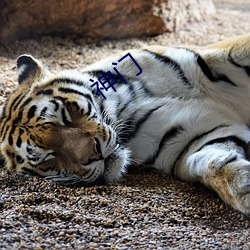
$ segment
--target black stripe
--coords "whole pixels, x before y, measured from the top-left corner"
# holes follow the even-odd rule
[[[62,87],[57,90],[63,93],[68,93],[80,95],[84,97],[89,100],[93,105],[94,103],[92,97],[88,94],[83,93],[74,89],[68,88],[64,88]]]
[[[85,83],[79,80],[76,80],[68,78],[58,78],[56,79],[52,81],[51,81],[49,85],[53,85],[57,83],[61,83],[72,84],[79,86],[87,86],[84,84]]]
[[[10,131],[8,139],[9,145],[12,145],[13,143],[12,133]]]
[[[8,140],[10,145],[14,144],[13,143],[13,139],[12,136],[14,133],[16,128],[19,121],[19,116],[22,116],[22,112],[21,111],[18,115],[18,116],[13,122],[11,129],[9,133],[9,137]]]
[[[24,159],[19,155],[17,155],[16,158],[17,163],[19,164],[23,164],[24,163]]]
[[[92,119],[96,119],[97,118],[97,114],[95,113],[90,117],[88,118]]]
[[[8,124],[6,127],[5,125],[2,129],[1,134],[1,139],[3,140],[5,138],[8,131],[10,127],[9,126]],[[3,133],[4,128],[6,128],[6,129]]]
[[[44,119],[45,116],[48,109],[47,107],[44,107],[41,111],[39,116],[37,117],[36,122],[37,122]]]
[[[22,138],[21,137],[24,132],[24,130],[20,128],[19,131],[19,135],[16,143],[17,147],[19,147],[20,149],[22,142]]]
[[[106,99],[103,98],[99,100],[101,100],[101,103],[99,104],[100,112],[103,116],[104,113],[104,108],[105,110],[104,104],[104,100]]]
[[[229,79],[226,75],[220,73],[214,72],[214,74],[207,64],[203,58],[198,54],[194,51],[190,49],[186,48],[184,49],[192,53],[196,56],[197,63],[200,67],[203,73],[210,81],[214,82],[223,81],[228,83],[233,86],[237,86],[236,84]]]
[[[2,124],[1,125],[2,129],[1,127],[1,132],[0,136],[3,138],[6,137],[1,135],[6,134],[7,128],[4,133],[4,129],[6,128],[7,121],[4,122],[4,124],[2,120],[0,121]],[[7,125],[7,127],[8,127],[8,126]]]
[[[15,112],[16,109],[19,105],[26,95],[26,94],[23,95],[21,94],[19,95],[15,98],[11,104],[11,109],[12,107]]]
[[[118,119],[121,118],[122,114],[126,109],[128,105],[136,101],[136,92],[133,84],[127,84],[127,90],[130,95],[130,97],[128,101],[127,102],[119,101],[118,102],[117,110],[116,115]],[[139,88],[143,90],[147,96],[152,97],[154,96],[145,86],[146,83],[139,81],[140,85],[140,87]],[[128,83],[130,83],[129,80]],[[132,106],[131,104],[130,106]]]
[[[3,123],[3,121],[5,117],[3,116],[5,116],[6,108],[6,104],[5,102],[4,108],[1,119],[0,123],[1,121],[1,128],[2,126],[1,131],[1,136],[6,133],[6,129],[4,133],[4,129],[5,129],[7,124],[11,117],[12,113],[10,110],[8,117],[8,119],[7,117]],[[2,137],[3,138],[6,136]]]
[[[197,62],[200,67],[202,71],[207,77],[209,80],[215,82],[213,81],[217,81],[217,80],[214,76],[212,72],[206,63],[201,57],[200,55],[196,54],[197,56]]]
[[[119,118],[124,110],[125,110],[129,103],[132,103],[130,102],[134,99],[131,98],[130,100],[124,103],[123,102],[123,106],[121,106],[119,111],[117,113],[117,115],[116,113],[118,120]]]
[[[145,114],[135,123],[133,125],[134,129],[129,133],[128,131],[128,133],[124,132],[125,137],[126,135],[125,141],[128,141],[137,134],[143,124],[149,119],[153,112],[157,110],[162,107],[161,105],[155,108],[150,110]],[[132,125],[132,123],[131,121],[135,120],[134,119],[134,114],[133,117],[131,117],[126,125],[127,125],[129,126]],[[128,123],[130,123],[129,125],[128,125]],[[126,127],[128,127],[126,126],[124,126]]]
[[[31,161],[36,162],[40,160],[41,157],[37,156],[29,157],[28,155],[27,158],[30,162]]]
[[[59,105],[57,101],[53,100],[49,101],[55,105],[54,111],[56,111],[54,112],[58,111],[59,107]]]
[[[200,140],[209,134],[213,133],[214,132],[219,129],[227,127],[229,127],[229,125],[221,124],[223,125],[220,125],[212,129],[201,134],[197,135],[186,144],[186,145],[179,154],[176,159],[172,167],[171,172],[173,175],[174,173],[174,171],[177,163],[189,149],[192,145],[194,143],[198,141],[199,140]]]
[[[90,115],[92,110],[92,107],[89,101],[88,104],[88,112],[86,114],[88,117]]]
[[[33,152],[33,151],[32,147],[28,146],[29,145],[30,145],[29,141],[27,147],[26,145],[26,150],[28,154],[32,154]]]
[[[235,156],[232,158],[227,160],[226,163],[227,164],[231,163],[237,160],[237,156]]]
[[[166,143],[171,140],[179,134],[183,129],[181,126],[176,126],[178,127],[175,127],[165,133],[162,138],[155,153],[154,153],[153,157],[148,158],[145,162],[145,164],[154,164],[154,163],[161,152],[163,150]]]
[[[136,92],[132,83],[131,85],[130,82],[127,86],[128,89],[130,94],[131,94],[131,98],[133,101],[136,97]]]
[[[53,94],[53,90],[52,89],[48,89],[46,90],[42,90],[37,92],[36,95],[36,96],[43,95],[52,95]]]
[[[8,117],[6,119],[3,125],[2,124],[1,134],[3,134],[3,131],[5,127],[7,122],[11,119],[12,115],[12,108],[14,112],[15,111],[17,107],[23,99],[24,99],[25,95],[22,96],[21,94],[19,95],[15,98],[11,104],[7,103],[7,100],[6,100],[3,110],[2,116],[5,116],[6,111],[7,107],[6,105],[10,106],[9,111]],[[1,117],[1,122],[4,118],[5,117]]]
[[[98,79],[103,77],[103,73],[104,74],[108,73],[103,71],[103,70],[92,70],[94,71],[83,72],[86,73],[97,78]]]
[[[238,67],[243,68],[248,76],[250,76],[250,67],[248,66],[244,66],[234,61],[231,55],[231,51],[230,50],[228,57],[229,62],[233,64],[234,66]]]
[[[23,110],[21,110],[18,114],[17,120],[16,118],[13,123],[15,125],[16,125],[20,122],[21,122],[23,114]]]
[[[83,73],[87,73],[91,75],[92,76],[96,77],[97,79],[105,77],[103,76],[109,72],[106,72],[102,70],[95,70],[93,71],[85,72]],[[124,82],[117,73],[112,72],[112,73],[110,72],[114,78],[115,78],[117,82],[116,84],[120,85],[125,84]],[[131,77],[129,77],[122,75],[122,76],[127,83],[128,83],[129,80],[131,80]]]
[[[19,119],[19,114],[18,117],[16,117],[13,121],[12,125],[16,127],[18,125],[19,121],[21,121],[21,119]],[[21,118],[23,118],[21,117]],[[20,113],[19,113],[20,114]]]
[[[116,115],[118,119],[120,118],[122,113],[130,103],[134,102],[136,98],[136,94],[134,89],[133,84],[128,84],[127,87],[128,89],[127,90],[130,95],[130,97],[128,101],[126,102],[122,102],[122,101],[118,104],[118,108],[117,109]]]
[[[155,56],[155,58],[161,62],[162,62],[170,66],[173,70],[177,72],[178,75],[186,85],[191,86],[190,82],[189,81],[186,77],[185,74],[178,63],[172,59],[166,56],[161,55],[157,53],[147,50],[143,50]]]
[[[155,96],[145,85],[147,84],[145,83],[141,81],[140,80],[141,85],[140,88],[143,89],[143,90],[147,96],[151,97],[155,97]]]
[[[24,132],[24,131],[21,127],[19,130],[19,135],[21,136]]]
[[[67,118],[64,107],[61,111],[62,119],[64,124],[66,125],[70,124],[70,122]]]
[[[46,107],[45,107],[41,110],[40,115],[40,116],[44,117],[46,114],[48,108]]]
[[[226,75],[217,73],[215,71],[216,75],[215,77],[213,73],[210,69],[206,63],[202,58],[200,55],[198,55],[197,60],[197,62],[204,74],[206,75],[209,80],[213,82],[222,81],[229,83],[233,86],[237,86],[236,84],[229,79]]]
[[[20,121],[22,117],[23,109],[18,115],[18,117],[14,120],[10,131],[9,134],[8,140],[10,145],[11,145],[13,144],[13,140],[12,136],[13,136],[18,123]]]
[[[28,119],[32,119],[34,116],[37,109],[37,106],[36,105],[32,105],[29,110],[27,116]]]
[[[32,98],[29,98],[21,105],[20,110],[22,109],[28,104],[32,101]]]
[[[232,142],[235,143],[235,144],[245,150],[243,151],[246,152],[247,147],[247,143],[241,139],[236,136],[225,136],[227,137],[223,137],[217,138],[207,142],[201,147],[195,152],[197,152],[201,150],[205,147],[209,145],[218,144],[223,144],[228,142]]]
[[[84,96],[85,94],[77,90],[69,88],[65,88],[61,87],[57,90],[63,93],[70,93],[79,95]]]
[[[20,148],[22,143],[21,135],[20,137],[19,135],[16,143],[16,146]]]
[[[8,150],[7,149],[6,153],[9,158],[12,158],[14,156],[12,155],[16,155],[15,154]]]
[[[2,136],[5,127],[8,121],[11,119],[12,115],[12,108],[15,111],[17,107],[24,98],[26,95],[27,94],[23,95],[21,95],[21,94],[17,96],[12,102],[12,103],[7,103],[7,102],[7,100],[6,100],[3,110],[2,116],[5,115],[7,107],[7,105],[8,104],[8,106],[10,106],[9,110],[11,111],[9,113],[8,116],[5,121],[2,125],[1,134]],[[3,117],[1,117],[1,121],[5,118]],[[22,110],[23,106],[23,104],[21,107]],[[6,135],[6,130],[5,133]]]

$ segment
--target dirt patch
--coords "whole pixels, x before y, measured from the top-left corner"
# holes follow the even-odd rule
[[[59,186],[53,183],[36,178],[13,175],[2,169],[0,173],[0,188],[1,192],[0,201],[0,249],[7,249],[101,249],[165,249],[169,247],[173,249],[187,248],[212,249],[250,249],[250,219],[226,205],[214,193],[199,185],[183,183],[170,177],[153,172],[138,171],[124,177],[123,181],[117,185],[85,188],[71,188]],[[12,43],[0,48],[0,103],[1,105],[15,85],[17,80],[15,64],[15,60],[20,54],[27,53],[39,58],[53,71],[72,68],[81,69],[86,65],[121,50],[136,48],[150,44],[172,45],[181,44],[203,45],[232,36],[250,32],[250,1],[231,0],[231,1],[216,0],[217,12],[212,20],[186,27],[177,33],[169,33],[151,38],[131,39],[119,41],[97,41],[93,44],[88,41],[74,37],[59,38],[45,37],[39,39]]]

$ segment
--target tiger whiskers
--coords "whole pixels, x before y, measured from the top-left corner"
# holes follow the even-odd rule
[[[74,174],[60,174],[62,175],[49,176],[45,177],[45,181],[46,180],[52,181],[59,182],[66,184],[70,184],[68,185],[76,183],[81,180],[80,177]]]
[[[103,110],[101,114],[102,120],[102,122],[108,125],[110,125],[111,121],[112,122],[107,111],[108,110]]]
[[[113,128],[113,129],[118,135],[118,143],[120,143],[126,140],[129,135],[133,130],[133,126],[128,124],[132,124],[132,120],[128,120],[124,121],[123,119],[112,120],[109,116],[106,110],[105,109],[102,113],[102,122],[108,125]]]
[[[145,164],[142,160],[138,159],[130,159],[130,165],[132,165],[138,167],[145,167],[148,165],[145,165]]]
[[[52,181],[53,181],[60,184],[60,185],[71,186],[92,186],[93,184],[82,180],[80,177],[74,174],[62,174],[64,175],[52,176],[45,177],[45,180]]]
[[[125,129],[128,130],[130,129],[128,124],[127,123],[132,121],[133,120],[128,120],[124,121],[123,119],[117,119],[115,120],[111,119],[107,111],[108,110],[104,110],[101,115],[102,115],[102,122],[112,127],[116,132],[120,132],[120,131]],[[132,127],[131,130],[132,132]]]

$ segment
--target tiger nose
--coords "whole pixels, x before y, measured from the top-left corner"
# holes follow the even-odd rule
[[[89,159],[92,160],[99,160],[103,159],[102,153],[101,152],[101,148],[99,140],[97,138],[93,138],[95,139],[95,143],[93,145],[93,150],[91,155]]]

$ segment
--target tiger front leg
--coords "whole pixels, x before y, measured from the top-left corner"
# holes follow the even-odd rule
[[[229,149],[224,147],[221,149],[212,147],[208,147],[191,155],[187,158],[184,166],[178,169],[176,174],[184,180],[193,181],[198,181],[217,192],[221,199],[236,209],[245,214],[250,214],[250,162],[245,159],[245,154],[233,149]]]

